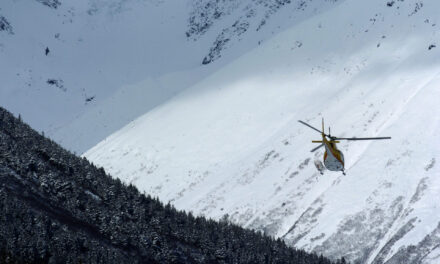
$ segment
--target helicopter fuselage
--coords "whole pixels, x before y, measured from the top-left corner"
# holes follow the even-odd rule
[[[324,164],[327,169],[331,171],[344,171],[344,157],[341,151],[335,149],[331,150],[326,147],[326,150],[324,154]]]
[[[344,171],[344,157],[342,152],[338,150],[335,143],[327,140],[323,134],[323,138],[322,140],[324,144],[326,150],[324,153],[324,164],[327,169],[331,171]]]

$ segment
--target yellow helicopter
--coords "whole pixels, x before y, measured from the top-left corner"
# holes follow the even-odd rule
[[[324,159],[324,165],[319,161],[315,161],[315,165],[321,174],[323,175],[324,167],[331,171],[341,171],[345,176],[344,161],[344,157],[342,152],[336,148],[336,143],[340,143],[339,139],[340,140],[352,140],[350,141],[359,140],[378,140],[391,139],[391,137],[379,137],[357,138],[356,137],[350,138],[345,138],[335,137],[330,135],[330,126],[329,129],[329,134],[324,134],[324,119],[322,119],[322,131],[321,131],[310,125],[300,120],[298,122],[322,134],[322,140],[313,140],[312,143],[321,143],[320,145],[312,149],[311,152],[313,152],[324,146],[325,146]]]

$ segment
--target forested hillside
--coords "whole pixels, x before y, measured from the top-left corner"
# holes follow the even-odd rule
[[[275,240],[250,230],[243,229],[226,221],[218,222],[178,211],[168,204],[164,206],[161,202],[141,193],[133,186],[126,186],[118,179],[111,178],[102,168],[98,168],[83,158],[79,158],[38,133],[0,107],[0,263],[305,263],[332,263],[323,257],[287,247],[280,239]]]

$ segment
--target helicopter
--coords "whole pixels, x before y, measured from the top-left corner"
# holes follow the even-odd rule
[[[336,143],[340,143],[340,140],[348,140],[352,141],[359,140],[378,140],[391,139],[391,137],[377,137],[359,138],[355,137],[349,138],[344,138],[332,136],[331,135],[329,126],[329,133],[327,134],[324,133],[324,119],[322,119],[322,131],[300,120],[298,122],[322,134],[322,140],[313,140],[312,143],[321,143],[320,145],[312,149],[311,152],[313,152],[324,146],[325,150],[323,159],[324,161],[324,165],[319,161],[315,161],[315,165],[320,173],[322,175],[325,168],[331,171],[342,171],[343,175],[345,175],[344,162],[344,156],[342,152],[336,148]]]

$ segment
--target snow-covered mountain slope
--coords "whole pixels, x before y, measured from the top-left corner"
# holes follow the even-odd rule
[[[274,36],[170,100],[135,120],[85,153],[85,157],[102,166],[111,174],[135,185],[146,192],[172,202],[176,207],[218,219],[222,218],[284,239],[291,245],[333,257],[344,256],[355,263],[438,263],[440,259],[439,157],[440,145],[437,139],[440,134],[440,59],[438,21],[440,4],[436,1],[361,1],[347,0],[322,13],[316,14]],[[311,139],[319,139],[320,134],[296,122],[299,118],[319,128],[322,116],[336,136],[393,136],[389,141],[342,142],[339,147],[345,154],[347,176],[328,171],[321,177],[314,167],[313,160],[322,158],[322,150],[310,154]],[[289,15],[280,13],[276,17],[281,21]]]
[[[82,153],[131,121],[189,87],[283,29],[299,22],[314,14],[333,7],[338,3],[323,0],[307,2],[301,0],[269,1],[237,1],[187,0],[182,1],[164,0],[83,0],[73,1],[51,0],[5,0],[0,2],[0,75],[2,82],[0,93],[0,104],[16,114],[20,114],[25,121],[71,150]],[[277,20],[275,14],[289,14],[289,19]]]
[[[0,61],[2,85],[0,92],[0,104],[17,114],[20,113],[23,119],[72,150],[83,151],[97,143],[104,137],[176,93],[180,89],[170,86],[162,87],[161,75],[179,71],[182,66],[176,60],[169,63],[162,59],[165,53],[172,58],[176,53],[176,35],[160,33],[178,27],[184,20],[183,16],[173,19],[160,17],[167,5],[158,1],[127,1],[119,3],[115,1],[17,1],[7,0],[0,3],[0,14],[4,16],[12,30],[10,34],[0,33]],[[123,111],[125,105],[112,104],[112,110],[101,106],[113,98],[114,94],[126,92],[126,96],[142,98],[142,103],[133,104],[131,108]],[[87,118],[88,112],[99,113],[100,120]],[[130,88],[139,83],[143,84],[142,89]],[[159,46],[163,48],[163,52],[157,52]],[[180,2],[174,4],[179,8]]]

